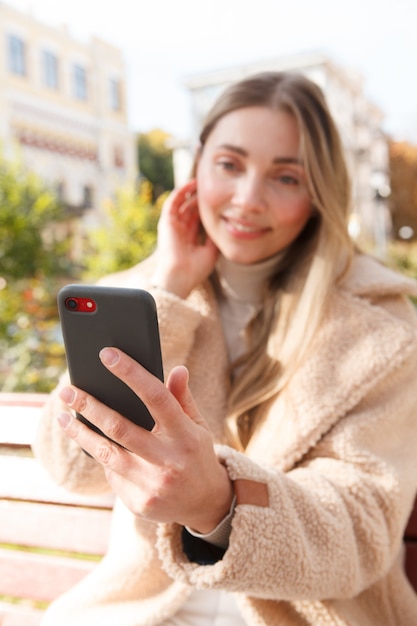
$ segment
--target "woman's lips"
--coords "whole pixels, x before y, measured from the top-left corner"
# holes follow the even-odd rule
[[[263,234],[269,229],[265,227],[237,220],[223,215],[223,219],[226,224],[228,231],[234,234],[245,236],[251,236],[255,237]]]

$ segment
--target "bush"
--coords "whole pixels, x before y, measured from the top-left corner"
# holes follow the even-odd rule
[[[14,282],[13,286],[5,284],[0,291],[0,377],[2,381],[1,391],[10,392],[20,391],[31,392],[49,392],[56,384],[58,378],[65,368],[65,357],[59,329],[55,299],[57,288],[56,280],[32,278]]]
[[[84,255],[84,267],[75,273],[73,267],[63,261],[68,256],[63,248],[51,239],[49,246],[44,244],[40,229],[31,235],[31,254],[24,244],[29,236],[25,231],[26,227],[36,231],[34,221],[29,227],[30,205],[15,220],[10,217],[0,223],[0,235],[3,228],[8,229],[8,241],[15,241],[12,246],[3,246],[3,250],[9,250],[9,271],[0,278],[0,391],[50,392],[55,386],[60,374],[64,371],[66,364],[56,304],[56,294],[63,284],[79,280],[94,281],[105,274],[121,270],[136,264],[151,253],[156,243],[156,229],[162,198],[156,205],[152,204],[152,189],[149,183],[143,183],[139,194],[125,190],[120,192],[115,202],[109,202],[105,208],[107,223],[89,234]],[[40,205],[53,207],[45,200],[51,197],[46,192]],[[42,227],[50,230],[53,224],[42,220]],[[19,225],[27,218],[25,229]],[[49,216],[53,218],[60,213],[52,212]]]
[[[152,204],[152,186],[147,182],[143,182],[138,195],[133,189],[121,190],[118,194],[116,200],[108,203],[104,208],[106,220],[105,225],[90,233],[85,254],[85,270],[82,277],[86,280],[95,280],[104,275],[131,267],[151,254],[156,244],[157,223],[164,196],[160,197],[156,204]]]
[[[417,242],[410,243],[398,241],[391,242],[388,248],[388,264],[398,271],[412,278],[417,279]],[[417,297],[411,299],[417,305]]]

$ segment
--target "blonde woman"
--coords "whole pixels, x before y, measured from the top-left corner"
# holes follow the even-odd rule
[[[63,380],[51,397],[34,448],[57,482],[73,490],[93,493],[111,489],[118,495],[109,552],[93,573],[49,608],[44,626],[221,626],[228,625],[309,626],[410,626],[417,623],[417,599],[403,572],[402,537],[415,495],[417,482],[417,318],[407,296],[417,294],[417,285],[355,250],[346,230],[350,205],[349,182],[340,139],[320,89],[304,77],[285,73],[264,73],[247,78],[226,90],[209,114],[202,132],[192,180],[172,193],[161,212],[156,253],[134,268],[103,279],[103,284],[150,289],[157,301],[166,384],[161,383],[112,345],[101,352],[102,362],[141,397],[157,422],[153,432],[143,431]],[[72,417],[76,409],[121,445],[109,442]]]

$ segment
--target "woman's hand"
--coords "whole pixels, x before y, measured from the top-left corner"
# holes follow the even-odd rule
[[[214,451],[212,436],[205,421],[199,413],[188,386],[188,370],[181,366],[174,368],[169,377],[166,385],[121,351],[114,348],[104,348],[99,355],[103,364],[115,375],[125,382],[144,402],[156,422],[151,432],[141,428],[79,389],[68,386],[61,391],[61,399],[68,405],[102,430],[112,441],[107,440],[67,413],[60,415],[59,420],[66,433],[103,466],[108,481],[115,492],[135,515],[157,522],[176,522],[202,533],[211,532],[228,513],[233,496],[233,488],[225,467],[218,460]]]
[[[192,289],[208,277],[213,269],[219,252],[213,243],[207,236],[201,237],[201,225],[198,208],[196,181],[192,180],[182,187],[172,192],[164,203],[158,225],[157,265],[152,278],[153,284],[169,291],[183,298],[187,297]]]

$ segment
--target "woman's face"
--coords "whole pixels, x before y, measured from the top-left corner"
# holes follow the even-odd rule
[[[248,264],[264,260],[283,250],[296,239],[311,215],[311,202],[299,149],[299,130],[294,116],[289,113],[260,106],[244,108],[231,112],[220,119],[209,136],[202,150],[197,168],[197,187],[200,218],[207,234],[225,257],[237,263]]]

